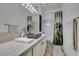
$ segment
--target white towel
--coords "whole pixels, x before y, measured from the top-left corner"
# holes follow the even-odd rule
[[[33,41],[35,39],[30,39],[25,37],[22,37],[14,39],[15,41],[25,43],[29,43]]]

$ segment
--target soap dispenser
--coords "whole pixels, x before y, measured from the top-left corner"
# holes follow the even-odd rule
[[[24,31],[22,31],[21,36],[22,37],[24,37]]]

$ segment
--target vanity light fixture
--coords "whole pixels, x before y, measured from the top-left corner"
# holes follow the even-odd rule
[[[29,10],[32,14],[36,14],[37,12],[36,8],[34,7],[29,3],[22,3],[22,7],[23,5],[27,10],[28,8],[28,12]]]

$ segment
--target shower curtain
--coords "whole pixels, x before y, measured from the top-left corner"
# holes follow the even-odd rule
[[[63,45],[63,28],[62,23],[63,25],[62,16],[62,11],[57,12],[55,13],[54,22],[54,33],[53,44],[56,45]]]

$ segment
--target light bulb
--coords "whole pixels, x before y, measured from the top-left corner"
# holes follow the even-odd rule
[[[26,4],[25,8],[28,8]]]
[[[35,13],[33,11],[30,12]]]
[[[25,3],[22,3],[22,6],[25,6]]]
[[[32,8],[32,5],[30,3],[30,8]]]
[[[30,5],[28,2],[27,4],[28,8]]]

